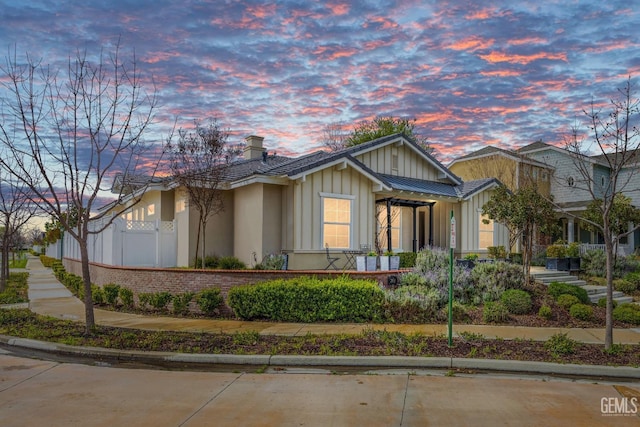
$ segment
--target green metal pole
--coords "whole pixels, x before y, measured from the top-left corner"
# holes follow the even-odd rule
[[[450,248],[449,281],[449,288],[448,311],[448,343],[449,347],[452,347],[452,329],[453,317],[452,313],[453,291],[453,272],[455,237],[455,224],[454,213],[452,209],[450,216],[450,234],[451,232],[450,241]]]

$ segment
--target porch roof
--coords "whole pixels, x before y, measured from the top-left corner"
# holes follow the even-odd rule
[[[455,185],[434,181],[424,180],[384,174],[378,174],[382,180],[388,184],[394,191],[405,191],[428,196],[454,198],[467,198],[478,192],[500,183],[496,178],[486,178],[477,180],[469,181],[459,185]]]

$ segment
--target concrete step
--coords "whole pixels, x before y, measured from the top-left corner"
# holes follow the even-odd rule
[[[633,302],[633,298],[629,296],[627,296],[620,292],[616,291],[614,291],[613,298],[618,304],[628,303],[629,302]],[[589,298],[591,302],[595,304],[602,298],[606,298],[606,293],[601,293],[603,294],[589,294]]]
[[[546,277],[541,279],[537,278],[534,279],[535,281],[543,284],[548,285],[553,282],[558,282],[570,284],[578,286],[586,286],[586,281],[576,278],[572,276],[566,276],[564,277]]]

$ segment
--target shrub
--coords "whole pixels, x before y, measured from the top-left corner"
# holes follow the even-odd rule
[[[566,294],[562,294],[556,299],[557,304],[566,310],[569,310],[573,305],[581,303],[580,302],[580,300],[574,295]]]
[[[133,291],[129,289],[124,287],[120,287],[119,290],[119,296],[124,306],[129,308],[133,307],[134,303],[134,297]]]
[[[402,274],[400,278],[400,282],[402,286],[425,286],[427,283],[426,279],[420,274],[415,272],[409,272]]]
[[[590,302],[587,291],[583,288],[575,285],[571,285],[563,282],[553,282],[549,285],[548,290],[549,294],[556,300],[560,295],[565,294],[573,295],[577,297],[581,303],[587,304]]]
[[[120,286],[115,284],[105,284],[103,287],[104,293],[107,304],[114,306],[117,304],[117,301],[120,289]]]
[[[569,310],[570,315],[574,318],[581,320],[588,321],[593,319],[593,307],[589,305],[585,304],[578,303],[571,306]]]
[[[524,284],[524,274],[520,266],[504,262],[495,262],[493,263],[483,263],[477,264],[470,274],[473,281],[476,284],[474,288],[474,296],[480,296],[480,301],[475,302],[488,301],[495,301],[499,299],[501,294],[507,289],[520,289]]]
[[[620,305],[613,310],[613,318],[618,321],[629,323],[635,325],[640,325],[640,305],[634,304],[625,303]]]
[[[399,254],[400,258],[400,268],[403,269],[409,268],[413,268],[416,264],[417,253],[413,252],[403,252]]]
[[[630,294],[634,292],[638,289],[638,285],[634,282],[629,281],[625,279],[614,279],[613,284],[614,289],[617,291],[622,292],[626,294]]]
[[[494,323],[503,322],[507,321],[509,317],[509,313],[506,307],[502,303],[498,302],[488,302],[484,305],[483,312],[483,321],[489,323]]]
[[[624,277],[624,279],[635,284],[636,285],[636,289],[640,288],[640,273],[638,272],[633,272],[626,274]]]
[[[546,305],[542,305],[539,310],[538,312],[538,316],[547,320],[550,320],[552,317],[552,310],[550,306]]]
[[[603,250],[589,250],[582,257],[581,267],[587,276],[606,277],[606,255]],[[640,266],[638,261],[635,256],[630,255],[625,257],[617,256],[614,268],[614,278],[620,278],[625,277],[628,273],[637,271]]]
[[[211,269],[213,269],[218,268],[219,264],[219,257],[213,255],[209,255],[204,257],[204,268]],[[194,264],[195,269],[196,268],[202,268],[202,259],[198,257],[196,257]]]
[[[146,309],[150,306],[150,302],[152,297],[152,293],[139,293],[138,295],[138,299],[140,308],[145,309]]]
[[[437,290],[423,286],[401,286],[393,290],[389,290],[385,291],[385,299],[383,309],[387,320],[400,322],[417,323],[433,320],[435,315],[441,304],[442,300],[441,296]]]
[[[575,352],[576,341],[569,338],[566,333],[558,333],[553,335],[546,341],[544,345],[547,350],[553,355],[557,357],[571,354]]]
[[[105,294],[102,288],[94,284],[93,283],[91,287],[92,289],[92,300],[94,304],[104,304],[105,302]]]
[[[556,244],[550,245],[548,246],[546,252],[547,257],[552,258],[562,258],[566,257],[566,248],[564,244],[558,243],[554,243]]]
[[[223,257],[219,259],[218,266],[220,269],[229,270],[235,270],[246,269],[246,265],[241,261],[238,258],[231,256],[227,257]]]
[[[44,255],[40,255],[39,257],[41,262],[45,268],[51,268],[53,263],[58,260],[56,258],[50,257]]]
[[[169,292],[163,291],[152,293],[151,292],[149,302],[152,307],[157,310],[165,310],[170,302],[172,301],[173,297]]]
[[[203,290],[197,294],[196,298],[196,302],[200,310],[204,313],[208,315],[213,315],[221,304],[223,303],[223,297],[221,296],[221,292],[219,288],[209,288]]]
[[[511,289],[504,291],[500,298],[500,302],[505,306],[509,313],[514,314],[526,314],[530,312],[532,307],[532,302],[531,297],[529,293],[523,290],[515,289]]]
[[[192,292],[184,292],[186,293],[175,295],[173,298],[173,313],[178,314],[187,314],[189,311],[189,304],[192,300],[195,294]]]
[[[326,321],[345,321],[362,322],[379,320],[382,316],[382,306],[386,295],[374,282],[363,280],[355,280],[345,277],[323,280],[313,277],[298,277],[288,280],[280,279],[262,283],[232,288],[229,292],[228,303],[238,317],[245,319],[268,319],[280,321],[305,322]]]
[[[606,308],[607,298],[605,297],[603,297],[599,299],[597,303],[598,307],[605,308]],[[618,303],[616,300],[613,300],[613,306],[614,308],[617,307]]]
[[[452,320],[455,322],[462,322],[468,319],[469,317],[466,306],[457,301],[452,301]],[[442,310],[444,315],[448,320],[449,311],[449,307],[446,303]]]
[[[277,254],[271,254],[266,256],[261,263],[257,264],[254,268],[258,270],[282,270],[284,266],[286,260],[285,255]]]

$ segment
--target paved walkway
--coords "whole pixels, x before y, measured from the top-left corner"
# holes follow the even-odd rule
[[[356,334],[368,328],[409,333],[420,332],[429,335],[447,335],[447,324],[417,325],[395,324],[336,324],[332,323],[320,324],[257,322],[224,320],[176,318],[164,316],[149,316],[94,309],[96,322],[101,325],[136,329],[234,333],[240,331],[256,331],[262,334],[290,336],[303,336],[309,334],[336,334],[349,333]],[[29,273],[29,308],[36,313],[53,316],[57,318],[84,321],[84,304],[71,294],[54,276],[51,269],[44,267],[38,258],[31,256],[26,269]],[[541,328],[509,326],[453,324],[454,336],[464,332],[480,334],[488,338],[496,338],[513,339],[517,338],[544,341],[556,333],[567,333],[570,338],[587,343],[604,343],[604,328],[565,328],[553,327]],[[640,343],[640,328],[614,330],[614,339],[615,343],[636,344]]]

